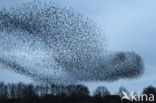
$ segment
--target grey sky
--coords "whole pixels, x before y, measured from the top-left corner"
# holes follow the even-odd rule
[[[142,56],[144,60],[146,69],[145,72],[144,76],[141,77],[136,80],[122,80],[111,83],[102,83],[104,82],[96,83],[98,82],[92,83],[84,83],[89,86],[89,88],[93,90],[96,86],[100,85],[104,85],[110,89],[114,92],[115,90],[116,92],[119,87],[120,86],[124,86],[130,90],[133,90],[138,91],[142,90],[145,86],[152,85],[156,86],[156,83],[154,82],[156,79],[155,72],[156,74],[156,63],[155,65],[156,57],[156,45],[155,47],[156,42],[155,37],[156,39],[156,12],[155,14],[156,8],[156,1],[154,0],[100,0],[59,0],[60,4],[68,6],[70,6],[82,14],[83,14],[87,16],[96,22],[98,23],[105,32],[109,47],[110,50],[115,51],[134,51]],[[15,81],[31,82],[33,81],[29,78],[21,76],[8,70],[4,70],[0,69],[0,81],[3,80],[8,81],[6,82]],[[17,6],[22,3],[21,0],[1,0],[0,3],[0,7],[4,6],[8,7],[9,6]],[[23,0],[24,2],[29,0]]]

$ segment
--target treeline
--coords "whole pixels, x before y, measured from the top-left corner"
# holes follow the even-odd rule
[[[90,93],[87,87],[83,85],[70,85],[66,86],[62,85],[53,85],[55,84],[49,85],[45,84],[40,85],[36,85],[19,83],[13,83],[5,84],[4,82],[0,82],[0,103],[49,103],[53,102],[58,103],[128,103],[126,102],[130,103],[130,101],[124,100],[125,101],[121,101],[121,97],[123,97],[123,90],[127,95],[131,95],[130,94],[124,87],[120,87],[118,93],[115,94],[117,95],[112,95],[107,88],[103,86],[97,87],[95,91],[94,90],[93,95],[90,95]],[[145,94],[149,95],[150,94],[154,94],[156,97],[156,88],[152,86],[148,86],[150,87],[145,88],[142,93]],[[133,103],[139,103],[137,102],[131,102]],[[143,103],[145,102],[140,102]]]
[[[2,82],[0,84],[0,98],[15,99],[31,98],[36,97],[42,97],[46,95],[52,95],[57,96],[55,95],[64,96],[77,96],[81,97],[83,96],[87,96],[89,95],[89,91],[88,88],[82,85],[70,85],[66,86],[60,85],[32,85],[33,84],[26,85],[22,83],[13,84],[12,82],[12,84],[8,83],[10,84],[6,84]]]

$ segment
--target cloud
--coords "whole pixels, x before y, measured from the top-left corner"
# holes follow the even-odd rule
[[[72,10],[61,7],[54,3],[49,4],[35,3],[37,2],[25,4],[23,7],[15,8],[11,10],[6,10],[4,9],[0,11],[0,27],[1,25],[0,34],[0,62],[7,65],[15,71],[22,74],[27,75],[38,81],[52,83],[73,83],[83,81],[112,81],[117,80],[123,78],[135,78],[143,74],[144,69],[144,65],[141,57],[133,52],[109,52],[107,49],[105,37],[103,31],[97,27],[93,21],[88,18],[81,15]]]

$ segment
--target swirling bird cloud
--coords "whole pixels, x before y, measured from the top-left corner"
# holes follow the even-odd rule
[[[14,71],[23,74],[32,78],[36,81],[51,83],[74,83],[84,81],[112,81],[124,78],[135,78],[143,74],[144,69],[144,65],[141,57],[133,52],[110,52],[107,49],[105,37],[103,32],[93,21],[86,17],[74,11],[74,10],[59,6],[54,3],[45,4],[38,2],[33,2],[22,5],[24,6],[10,9],[1,9],[0,12],[0,62],[9,67]]]

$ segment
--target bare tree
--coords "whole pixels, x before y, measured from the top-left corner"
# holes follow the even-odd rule
[[[95,90],[93,95],[96,97],[103,97],[107,95],[111,95],[110,94],[109,90],[105,87],[103,86],[99,86],[101,87],[97,87],[96,90]]]
[[[0,82],[0,98],[7,98],[8,97],[8,93],[7,88],[8,90],[7,84],[6,86],[4,82]]]

